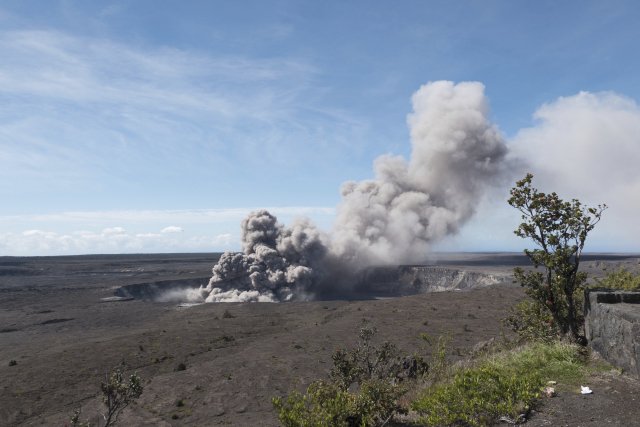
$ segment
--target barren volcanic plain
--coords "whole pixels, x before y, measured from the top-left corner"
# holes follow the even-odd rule
[[[379,330],[376,339],[391,341],[406,352],[418,351],[427,356],[430,350],[419,337],[422,332],[434,336],[449,334],[452,360],[463,357],[478,343],[501,335],[501,320],[510,306],[525,296],[521,288],[508,280],[495,285],[396,297],[285,303],[224,303],[183,306],[174,302],[157,302],[141,299],[149,291],[165,286],[206,284],[219,254],[160,254],[156,255],[109,255],[54,257],[0,257],[0,425],[65,425],[75,408],[82,407],[82,416],[96,424],[101,405],[98,392],[105,373],[123,361],[143,378],[144,394],[120,416],[120,424],[133,426],[206,425],[268,426],[279,425],[270,400],[328,374],[334,349],[351,346],[364,319]],[[640,408],[634,400],[640,391],[637,381],[621,376],[600,379],[593,396],[559,395],[534,416],[529,425],[634,425],[640,417]],[[437,254],[427,264],[484,274],[509,275],[514,266],[528,264],[522,255],[504,253]],[[636,271],[639,257],[625,255],[588,255],[583,265],[585,270],[594,274],[623,265]],[[122,289],[138,289],[137,298],[112,298],[123,294]]]

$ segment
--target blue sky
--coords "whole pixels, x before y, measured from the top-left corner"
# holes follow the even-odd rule
[[[482,81],[491,106],[491,118],[517,153],[533,158],[531,166],[544,185],[592,204],[607,202],[610,206],[589,250],[640,252],[640,230],[634,218],[640,203],[640,172],[635,172],[640,156],[640,111],[639,3],[632,1],[403,1],[399,2],[289,1],[5,1],[0,5],[0,219],[0,255],[35,255],[77,253],[214,251],[239,248],[239,220],[253,208],[272,208],[284,223],[301,214],[330,230],[342,181],[372,178],[371,164],[377,156],[388,153],[409,156],[410,148],[406,119],[411,110],[411,96],[423,84],[435,80]],[[437,245],[436,250],[518,250],[525,244],[511,235],[519,217],[504,207],[508,187],[489,196],[461,234]],[[578,149],[580,161],[570,161]]]

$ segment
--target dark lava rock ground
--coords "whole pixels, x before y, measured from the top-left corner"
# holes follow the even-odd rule
[[[450,359],[457,360],[469,352],[476,343],[497,337],[503,332],[500,322],[508,308],[524,296],[519,286],[509,284],[473,289],[375,300],[296,302],[292,303],[208,304],[185,308],[170,303],[154,303],[140,300],[106,301],[120,285],[183,279],[206,282],[217,254],[16,258],[0,256],[0,426],[31,425],[65,425],[74,409],[81,406],[84,418],[98,414],[100,407],[98,393],[103,374],[123,360],[144,379],[144,392],[140,399],[123,413],[120,425],[195,425],[277,426],[270,399],[296,388],[302,390],[311,380],[326,376],[334,349],[351,346],[363,321],[378,328],[377,340],[389,340],[408,353],[416,351],[428,357],[430,350],[419,337],[421,333],[451,336]],[[590,379],[595,394],[583,397],[574,390],[561,391],[557,397],[546,400],[528,424],[535,426],[621,426],[640,425],[639,382],[622,374],[604,373]],[[449,255],[441,263],[489,271],[509,269],[525,260],[513,254]],[[621,256],[599,256],[584,265],[594,271],[620,264],[637,266],[637,259]]]

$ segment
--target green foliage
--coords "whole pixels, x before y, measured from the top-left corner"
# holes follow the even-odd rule
[[[333,363],[329,381],[315,381],[307,389],[305,395],[295,391],[284,398],[276,397],[271,400],[283,425],[289,427],[340,426],[373,426],[384,425],[396,414],[404,412],[398,401],[406,392],[403,382],[408,379],[414,379],[425,374],[428,367],[422,358],[415,356],[401,357],[396,347],[388,341],[376,346],[371,341],[376,332],[375,328],[364,327],[360,330],[359,339],[356,347],[350,350],[338,349],[333,356]]]
[[[417,402],[414,408],[423,415],[421,421],[429,425],[447,425],[463,423],[466,425],[479,426],[491,425],[499,416],[504,415],[517,419],[521,413],[526,411],[535,398],[542,384],[540,377],[534,372],[525,373],[520,376],[507,375],[491,366],[484,366],[479,368],[463,370],[457,373],[451,383],[436,388]]]
[[[511,373],[519,373],[531,371],[536,371],[541,375],[545,382],[549,380],[573,384],[580,380],[586,372],[587,354],[582,346],[557,341],[549,343],[538,342],[529,344],[512,351],[497,355],[487,361]]]
[[[515,279],[523,286],[530,297],[552,316],[555,325],[562,336],[572,341],[579,340],[583,320],[580,315],[580,309],[574,297],[584,289],[587,275],[578,271],[584,245],[588,234],[600,220],[602,212],[606,209],[606,205],[599,205],[595,208],[584,207],[576,198],[565,202],[555,193],[545,194],[532,187],[533,175],[527,174],[525,178],[517,182],[515,187],[511,189],[511,196],[508,203],[521,212],[523,221],[514,232],[519,237],[531,239],[538,248],[524,251],[537,269],[529,272],[517,267],[514,271]],[[540,266],[544,267],[544,273],[537,270]]]
[[[127,380],[124,375],[124,364],[123,364],[111,372],[105,375],[105,381],[101,385],[102,396],[106,411],[103,415],[105,422],[105,427],[113,425],[117,422],[118,417],[124,408],[142,395],[143,389],[140,377],[135,373],[130,376]]]
[[[272,401],[283,427],[315,427],[334,426],[339,427],[372,426],[381,425],[387,422],[399,409],[396,401],[405,393],[404,389],[387,381],[381,380],[368,380],[361,383],[358,392],[351,392],[332,382],[316,381],[307,388],[306,394],[294,392],[283,398],[275,397]]]
[[[537,342],[513,351],[496,355],[478,362],[475,366],[460,368],[455,372],[450,380],[435,384],[425,390],[411,406],[421,415],[421,423],[434,426],[449,425],[490,426],[500,417],[506,417],[517,421],[523,419],[535,404],[543,385],[549,380],[574,382],[585,374],[584,359],[578,346],[557,342],[548,344]]]
[[[550,342],[559,337],[559,332],[549,311],[537,301],[529,299],[520,302],[510,309],[507,317],[503,320],[503,324],[513,330],[519,336],[519,342],[530,341],[537,341]]]
[[[623,268],[609,273],[602,279],[596,279],[596,286],[613,289],[618,289],[628,291],[636,291],[640,290],[640,275],[634,274]]]
[[[451,340],[450,336],[439,336],[436,340],[428,334],[423,333],[420,336],[424,341],[431,345],[435,345],[435,349],[432,351],[430,363],[428,365],[428,377],[429,381],[434,382],[444,377],[447,373],[449,368],[449,364],[446,358],[447,351]]]

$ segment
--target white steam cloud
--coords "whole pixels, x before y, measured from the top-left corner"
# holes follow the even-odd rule
[[[375,179],[359,182],[347,182],[342,187],[342,199],[331,236],[325,235],[307,220],[296,221],[289,229],[278,223],[276,217],[264,210],[251,213],[242,223],[243,253],[225,253],[213,269],[213,275],[207,287],[192,291],[189,299],[211,302],[240,301],[278,301],[313,298],[318,295],[350,292],[349,282],[358,270],[371,264],[413,262],[424,259],[431,244],[457,231],[473,215],[475,207],[486,190],[496,184],[505,172],[507,148],[498,130],[488,119],[488,107],[483,84],[476,82],[455,83],[440,81],[424,85],[413,96],[413,113],[407,117],[411,132],[412,152],[409,161],[397,156],[382,155],[375,162]]]
[[[640,199],[640,118],[640,107],[634,100],[612,92],[581,92],[575,95],[559,98],[540,107],[535,113],[536,125],[519,131],[510,145],[514,154],[526,160],[528,168],[535,176],[536,184],[544,191],[555,191],[565,198],[577,198],[589,205],[605,203],[609,206],[602,221],[590,236],[589,243],[611,251],[638,251]]]

